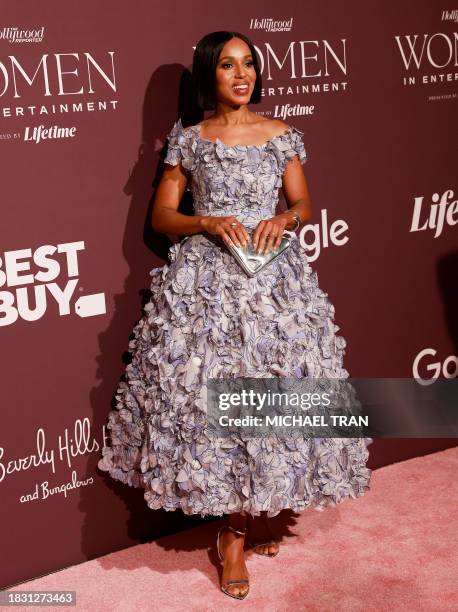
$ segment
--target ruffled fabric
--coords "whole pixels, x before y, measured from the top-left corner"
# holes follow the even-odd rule
[[[193,171],[195,158],[194,153],[197,144],[189,138],[193,135],[183,128],[180,118],[174,125],[172,129],[167,136],[168,144],[167,153],[164,162],[173,165],[182,164],[185,169]]]
[[[180,163],[191,172],[191,189],[193,196],[195,214],[224,215],[233,214],[242,222],[254,227],[261,219],[274,215],[278,203],[279,191],[282,185],[282,178],[288,162],[297,155],[303,165],[308,159],[303,140],[303,132],[291,125],[283,135],[269,139],[266,143],[259,145],[226,145],[217,138],[215,142],[201,138],[199,124],[184,129],[180,118],[174,125],[167,137],[168,149],[164,162],[175,166]]]
[[[265,510],[271,518],[287,507],[297,512],[312,507],[320,511],[349,497],[356,498],[368,491],[371,473],[366,465],[371,438],[246,438],[239,436],[216,438],[207,436],[206,385],[207,378],[260,377],[286,377],[345,378],[349,376],[343,365],[346,343],[334,321],[334,307],[319,286],[316,272],[312,270],[295,234],[290,248],[252,279],[246,276],[228,251],[206,234],[194,234],[169,248],[169,264],[151,270],[151,298],[128,346],[133,357],[116,392],[116,408],[109,413],[108,424],[111,440],[102,450],[99,468],[118,481],[143,489],[146,502],[151,509],[180,510],[187,514],[215,515],[244,511],[256,516]],[[176,123],[169,138],[168,163],[183,161],[193,170],[193,199],[208,187],[199,183],[204,175],[215,195],[221,177],[227,199],[224,215],[238,213],[242,219],[254,222],[268,211],[263,200],[252,197],[266,192],[257,183],[268,173],[273,183],[290,158],[297,154],[302,162],[306,157],[300,131],[294,128],[260,146],[232,147],[199,139],[192,126],[184,133],[180,122]],[[239,201],[228,190],[233,174],[241,174]],[[207,200],[207,214],[215,214],[217,198]],[[245,174],[258,161],[262,165],[254,177]],[[209,178],[208,169],[216,174]]]

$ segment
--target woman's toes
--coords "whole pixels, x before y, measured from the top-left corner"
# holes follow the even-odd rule
[[[250,586],[243,584],[239,585],[231,585],[227,587],[228,592],[233,595],[241,595],[245,594],[248,590]]]
[[[271,554],[275,554],[278,550],[278,546],[274,545],[261,545],[257,547],[256,546],[256,551],[261,554],[266,555]]]
[[[240,587],[236,585],[232,585],[234,586],[230,586],[228,590],[230,594],[237,596],[243,594],[243,590],[240,590]]]
[[[271,545],[269,548],[269,554],[275,554],[278,550],[278,546],[274,545]]]

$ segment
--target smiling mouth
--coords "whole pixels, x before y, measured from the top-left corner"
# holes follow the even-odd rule
[[[248,84],[239,84],[241,85],[236,85],[232,86],[232,88],[236,93],[240,94],[244,94],[248,92],[249,88]]]

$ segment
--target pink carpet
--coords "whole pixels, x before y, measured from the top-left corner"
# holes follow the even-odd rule
[[[314,510],[273,519],[273,524],[282,539],[280,554],[275,558],[263,558],[251,552],[246,553],[251,583],[250,593],[244,602],[229,598],[219,590],[219,567],[215,547],[215,538],[220,521],[102,557],[17,586],[10,590],[77,590],[77,610],[143,611],[152,609],[165,610],[209,610],[250,609],[292,611],[389,611],[458,611],[457,515],[458,501],[458,447],[373,470],[370,492],[358,500],[348,500],[321,513]]]

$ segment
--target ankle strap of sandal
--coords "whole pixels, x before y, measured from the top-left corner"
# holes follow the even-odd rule
[[[237,530],[231,526],[232,525],[226,524],[227,528],[236,533],[241,535],[245,535],[246,533],[246,529],[242,531],[241,530]]]

